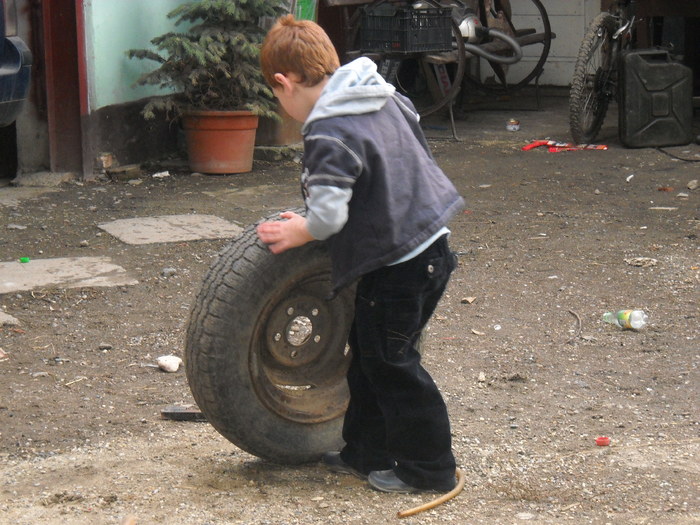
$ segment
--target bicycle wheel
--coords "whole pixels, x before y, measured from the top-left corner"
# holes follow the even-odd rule
[[[581,44],[573,75],[569,101],[569,110],[570,130],[574,141],[578,143],[589,143],[593,141],[600,130],[604,121],[610,99],[614,96],[615,68],[613,61],[613,34],[617,26],[615,17],[608,13],[600,13],[591,23]]]
[[[474,87],[488,94],[501,94],[516,90],[527,85],[541,74],[549,54],[553,35],[547,11],[540,0],[502,0],[497,7],[501,11],[498,17],[494,17],[486,10],[480,13],[482,23],[486,26],[500,30],[514,38],[522,48],[523,58],[509,67],[493,61],[488,61],[491,71],[482,71],[480,67],[474,68],[465,75],[465,80]],[[500,40],[492,39],[479,45],[484,49],[508,58],[513,56],[512,48]]]

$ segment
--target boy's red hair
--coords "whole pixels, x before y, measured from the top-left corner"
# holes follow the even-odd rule
[[[279,18],[266,36],[262,45],[260,58],[262,72],[268,84],[274,88],[280,85],[274,79],[274,73],[286,74],[293,73],[297,74],[305,85],[312,86],[322,81],[325,76],[333,73],[340,65],[337,52],[326,32],[316,23],[306,20],[297,20],[290,14]]]

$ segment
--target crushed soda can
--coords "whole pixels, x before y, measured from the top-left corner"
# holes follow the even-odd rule
[[[507,121],[506,128],[509,131],[518,131],[520,128],[520,124],[519,120],[511,118]]]

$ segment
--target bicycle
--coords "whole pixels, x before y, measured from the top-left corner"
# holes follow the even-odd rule
[[[632,47],[634,42],[634,28],[636,21],[636,8],[637,0],[615,0],[608,11],[600,13],[590,24],[582,41],[574,70],[569,100],[569,119],[571,135],[576,143],[590,143],[594,141],[603,124],[610,101],[618,97],[618,83],[621,59],[623,52]]]

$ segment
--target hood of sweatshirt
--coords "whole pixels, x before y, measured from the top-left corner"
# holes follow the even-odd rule
[[[358,115],[377,111],[385,105],[388,99],[394,95],[395,87],[385,81],[377,71],[376,64],[370,59],[366,57],[360,57],[336,70],[327,83],[302,128],[302,134],[306,134],[309,126],[314,121],[342,115]]]

